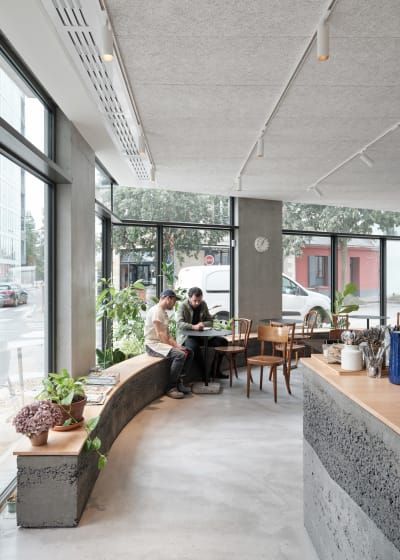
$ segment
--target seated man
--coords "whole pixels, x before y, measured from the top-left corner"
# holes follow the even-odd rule
[[[209,312],[207,304],[203,299],[203,295],[202,290],[198,287],[191,287],[188,292],[188,297],[180,305],[177,312],[177,336],[178,342],[187,348],[193,351],[195,358],[201,367],[203,373],[205,371],[206,365],[203,358],[201,347],[204,343],[203,339],[199,337],[193,337],[185,335],[182,331],[187,330],[192,330],[197,331],[202,330],[206,327],[211,327],[213,322],[213,318]],[[221,378],[229,378],[229,375],[223,374],[220,368],[223,355],[218,353],[217,362],[212,364],[212,372],[216,370],[216,377]],[[208,346],[214,347],[221,346],[227,346],[228,342],[224,337],[213,337],[208,340]]]
[[[193,357],[192,351],[181,346],[170,336],[168,328],[169,319],[166,311],[173,309],[177,299],[175,292],[170,289],[166,289],[161,294],[159,303],[148,310],[146,316],[144,328],[145,346],[146,351],[150,356],[165,357],[171,359],[170,377],[167,389],[167,395],[172,398],[177,399],[183,398],[185,394],[191,393],[191,390],[183,384],[183,376],[191,364]]]

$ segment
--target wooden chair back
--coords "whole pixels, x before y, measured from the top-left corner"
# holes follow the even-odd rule
[[[258,339],[261,343],[261,354],[264,354],[265,347],[265,343],[268,342],[272,343],[272,345],[277,344],[281,344],[285,346],[284,355],[286,354],[287,347],[289,339],[289,329],[287,326],[283,327],[279,327],[259,325],[258,330]]]
[[[233,319],[231,324],[232,334],[232,346],[241,346],[245,349],[247,349],[249,337],[251,329],[252,324],[252,320],[244,318],[240,318],[236,319]]]
[[[397,312],[397,317],[396,326],[399,327],[400,327],[400,312]]]
[[[310,310],[304,317],[303,323],[302,326],[302,335],[305,337],[309,338],[312,336],[314,328],[316,327],[318,318],[318,312],[315,310]]]
[[[284,327],[288,329],[288,347],[287,345],[288,356],[291,356],[292,350],[295,334],[296,323],[282,323],[274,321],[270,321],[270,326],[277,327]]]
[[[349,329],[349,323],[350,325],[349,319],[349,315],[347,314],[332,314],[332,324],[334,329],[340,329],[345,330]]]

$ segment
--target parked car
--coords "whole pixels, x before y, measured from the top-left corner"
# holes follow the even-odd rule
[[[27,291],[22,288],[19,284],[11,283],[0,283],[0,296],[2,296],[3,302],[3,306],[16,306],[20,304],[27,304],[28,295]]]
[[[216,317],[222,320],[230,318],[230,294],[230,267],[226,265],[218,265],[214,266],[194,266],[182,268],[178,273],[177,287],[188,289],[196,285],[202,289],[204,298],[209,306],[211,313],[215,312]],[[330,322],[330,298],[324,295],[305,288],[300,284],[282,273],[282,315],[303,318],[310,311],[315,309],[318,313],[318,324],[325,322]]]

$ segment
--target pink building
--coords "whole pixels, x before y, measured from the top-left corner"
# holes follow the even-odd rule
[[[379,292],[379,246],[376,242],[363,239],[351,239],[347,244],[343,245],[340,239],[337,259],[339,288],[342,288],[344,284],[351,281],[359,287],[359,296],[364,297],[377,296]],[[330,246],[315,243],[303,246],[303,254],[295,259],[296,281],[305,286],[330,296],[330,267],[331,255]]]

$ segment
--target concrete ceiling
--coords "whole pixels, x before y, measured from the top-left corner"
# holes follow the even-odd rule
[[[320,198],[306,189],[400,121],[400,3],[396,0],[369,2],[362,0],[338,0],[329,18],[330,36],[330,60],[323,63],[316,61],[315,43],[265,133],[265,156],[257,159],[253,153],[242,176],[242,191],[237,193],[233,187],[235,178],[313,35],[320,19],[326,13],[327,3],[320,0],[258,0],[235,2],[224,0],[203,0],[199,2],[180,0],[143,1],[139,0],[105,0],[107,8],[157,168],[158,183],[166,188],[298,201],[394,209],[400,210],[400,130],[388,135],[367,150],[376,164],[370,169],[356,157],[317,186],[324,196]]]
[[[366,152],[375,161],[372,169],[362,163],[356,154],[400,121],[400,2],[396,0],[369,2],[362,0],[337,0],[329,18],[330,36],[330,60],[323,63],[317,61],[314,44],[277,110],[276,106],[328,6],[325,0],[132,0],[101,0],[107,10],[157,172],[157,186],[170,189],[282,200],[400,210],[400,129],[393,131],[372,145]],[[140,184],[122,151],[116,146],[89,90],[49,13],[57,5],[81,6],[86,14],[100,10],[99,0],[2,0],[2,30],[59,106],[76,125],[104,164],[120,183],[135,186]],[[267,120],[275,112],[265,132],[264,158],[251,154],[242,176],[242,191],[235,191],[234,182]],[[322,197],[307,189],[317,183]]]

